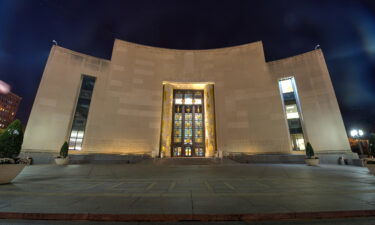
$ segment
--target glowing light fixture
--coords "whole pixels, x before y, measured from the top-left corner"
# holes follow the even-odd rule
[[[363,136],[364,134],[363,130],[359,129],[353,129],[350,131],[350,135],[354,138],[357,138]]]
[[[356,130],[352,130],[351,129],[350,134],[352,137],[357,137],[358,135],[358,131]]]
[[[359,149],[359,153],[360,155],[364,155],[363,149],[362,147],[361,138],[364,134],[363,130],[359,129],[352,129],[350,132],[350,134],[353,138],[357,139]]]

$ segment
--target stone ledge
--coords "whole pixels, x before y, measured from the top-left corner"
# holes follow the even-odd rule
[[[300,164],[304,164],[305,155],[281,154],[254,154],[234,153],[227,156],[228,158],[241,163],[283,163]],[[339,158],[342,157],[347,160],[348,164],[351,165],[360,166],[356,162],[359,156],[355,153],[344,151],[345,152],[336,151],[332,153],[325,152],[323,153],[316,153],[315,155],[319,157],[320,163],[325,164],[339,164]]]
[[[70,159],[70,164],[85,164],[89,163],[98,164],[130,164],[139,163],[151,159],[151,156],[147,154],[128,154],[124,155],[116,154],[90,154],[82,155],[73,154],[69,155]],[[33,158],[33,164],[54,164],[54,159],[57,155],[56,153],[38,152],[28,152],[26,153],[21,153],[20,156],[23,157],[29,156],[29,157]]]
[[[240,163],[284,163],[299,164],[303,164],[304,162],[305,155],[301,155],[281,154],[256,154],[252,155],[248,154],[230,154],[229,156],[225,156],[231,159]]]

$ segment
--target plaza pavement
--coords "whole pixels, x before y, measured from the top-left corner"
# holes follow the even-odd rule
[[[62,166],[50,165],[34,165],[26,167],[22,173],[16,178],[12,184],[0,185],[0,214],[9,212],[22,213],[94,214],[163,215],[231,215],[254,214],[300,213],[323,212],[333,211],[339,212],[346,211],[375,210],[375,177],[369,174],[366,168],[349,166],[329,165],[321,165],[317,167],[311,167],[301,164],[230,164],[198,165],[175,165],[119,164],[106,165],[98,164],[89,164]]]
[[[236,221],[214,222],[186,221],[180,222],[112,222],[104,221],[106,222],[86,221],[60,221],[26,220],[0,220],[0,225],[177,225],[175,224],[182,225],[354,225],[374,225],[375,217],[353,218],[338,219],[308,220],[286,221],[252,221],[248,222],[242,221]]]

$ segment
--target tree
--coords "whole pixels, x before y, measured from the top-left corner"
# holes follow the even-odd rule
[[[0,158],[14,158],[18,156],[21,150],[22,145],[23,141],[23,134],[21,122],[19,120],[15,120],[9,125],[4,133],[0,135]]]
[[[373,133],[370,134],[369,143],[369,154],[374,157],[375,157],[375,134]]]
[[[306,156],[309,158],[313,158],[314,156],[314,151],[312,146],[309,141],[308,143],[307,141],[306,148]]]

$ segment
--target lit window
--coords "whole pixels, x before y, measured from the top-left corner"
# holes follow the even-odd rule
[[[83,138],[84,134],[84,132],[83,131],[79,131],[77,137],[78,138]]]
[[[191,147],[186,147],[185,150],[185,155],[187,156],[191,156]]]
[[[74,150],[81,150],[85,131],[86,123],[87,121],[92,94],[96,78],[89,76],[83,75],[82,81],[79,95],[77,103],[73,120],[71,134],[69,138],[69,149]]]
[[[297,105],[295,104],[291,105],[286,105],[286,111],[287,119],[295,119],[299,118],[299,114],[297,109]]]
[[[298,146],[300,150],[305,150],[305,143],[303,137],[300,138],[296,140],[297,144],[297,146]]]
[[[76,130],[72,130],[71,134],[71,138],[76,138],[77,137],[77,133],[78,133]]]
[[[293,150],[305,150],[305,143],[304,138],[302,133],[297,133],[299,134],[292,134],[291,137],[292,144]]]
[[[281,85],[282,93],[289,93],[294,91],[293,88],[292,79],[284,79],[286,80],[281,80],[280,83]]]
[[[173,152],[174,156],[181,156],[181,152],[182,148],[180,147],[175,147]]]
[[[282,101],[285,108],[285,114],[288,124],[289,132],[292,144],[292,149],[296,151],[305,150],[305,144],[301,118],[300,117],[300,107],[298,99],[298,93],[296,85],[295,87],[295,82],[293,77],[288,78],[279,80],[279,86],[280,88]]]
[[[188,92],[184,94],[184,104],[187,105],[192,105],[193,103],[193,94],[190,92]]]
[[[195,99],[194,101],[194,105],[195,104],[197,105],[202,104],[202,100],[200,99]]]
[[[185,97],[185,104],[187,105],[191,105],[192,103],[192,98],[190,97]]]
[[[175,104],[183,104],[182,95],[182,93],[176,93],[175,98]]]

